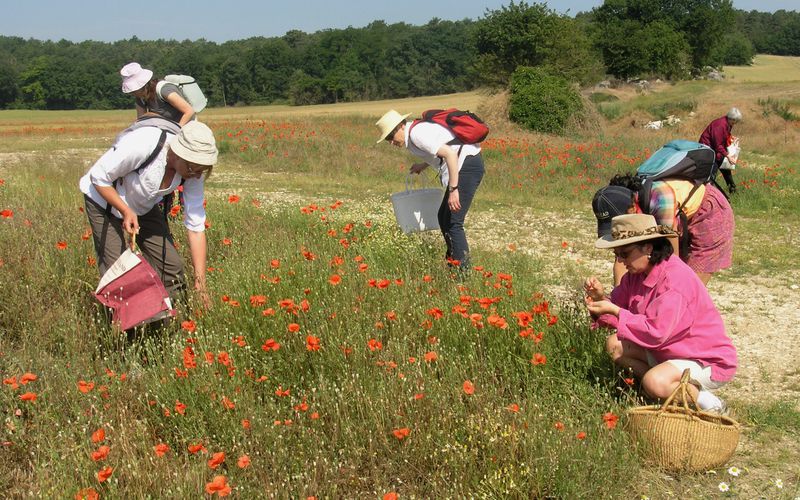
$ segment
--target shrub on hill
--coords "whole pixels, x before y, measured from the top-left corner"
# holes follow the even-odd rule
[[[511,76],[510,93],[509,118],[514,122],[534,131],[557,134],[563,133],[572,117],[583,110],[583,105],[581,97],[576,87],[564,78],[550,73],[544,69],[531,67],[519,67]]]

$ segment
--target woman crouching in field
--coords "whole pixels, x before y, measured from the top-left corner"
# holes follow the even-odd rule
[[[207,250],[205,232],[204,181],[216,163],[218,154],[213,133],[204,123],[194,121],[185,125],[177,135],[149,126],[143,126],[122,134],[114,146],[105,153],[80,180],[80,189],[84,195],[86,213],[91,227],[101,277],[126,249],[124,232],[134,236],[144,257],[157,272],[174,303],[185,288],[184,265],[175,248],[166,217],[158,203],[183,184],[184,224],[188,232],[188,243],[195,275],[195,289],[205,307],[211,306],[205,279]]]
[[[588,310],[599,326],[615,328],[617,332],[607,338],[607,350],[617,365],[631,369],[649,395],[656,398],[667,398],[679,384],[683,370],[690,369],[692,385],[690,389],[700,408],[707,411],[724,411],[725,404],[712,392],[731,380],[735,373],[737,364],[737,351],[726,334],[722,319],[706,288],[694,272],[673,253],[673,247],[669,240],[677,236],[670,228],[657,225],[654,216],[645,214],[625,214],[612,218],[610,234],[597,240],[595,247],[613,249],[616,260],[623,263],[628,271],[608,298],[596,277],[587,278],[584,285]]]

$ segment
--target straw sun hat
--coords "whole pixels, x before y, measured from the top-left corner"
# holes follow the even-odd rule
[[[376,122],[376,126],[380,129],[381,135],[379,139],[375,142],[378,143],[383,142],[394,129],[398,125],[410,115],[410,114],[401,115],[400,113],[392,109],[387,112]]]
[[[598,239],[594,245],[598,248],[614,248],[640,242],[664,237],[671,238],[676,238],[677,234],[671,229],[666,226],[656,224],[656,220],[652,215],[646,214],[625,214],[614,217],[611,221],[611,233]]]

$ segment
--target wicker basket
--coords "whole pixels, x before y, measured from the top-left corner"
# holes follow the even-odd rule
[[[687,388],[689,383],[689,369],[683,372],[680,384],[662,406],[638,406],[627,411],[627,429],[645,460],[666,470],[676,472],[693,472],[709,470],[725,464],[735,452],[739,440],[740,426],[734,419],[725,416],[689,408],[689,400],[696,406],[695,402]]]

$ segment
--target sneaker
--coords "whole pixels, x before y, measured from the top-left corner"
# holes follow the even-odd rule
[[[727,413],[727,406],[721,399],[709,391],[705,390],[702,390],[698,392],[697,403],[698,407],[703,411],[713,413],[717,413],[723,415]]]

